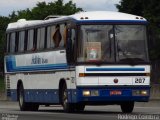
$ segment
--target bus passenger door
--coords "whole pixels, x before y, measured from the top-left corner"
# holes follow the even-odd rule
[[[67,42],[66,47],[66,51],[67,55],[66,53],[67,57],[66,55],[68,65],[74,64],[75,60],[75,46],[74,48],[75,45],[76,33],[75,29],[68,29],[67,32],[67,40],[66,44]]]
[[[74,91],[76,88],[76,80],[75,65],[75,44],[76,34],[76,30],[74,29],[68,29],[67,32],[66,51],[67,64],[68,64],[70,70],[69,71],[70,77],[68,78],[70,78],[67,82],[67,89],[70,89],[71,95],[70,93],[69,100],[71,102],[76,102],[73,100],[77,100],[75,98]]]

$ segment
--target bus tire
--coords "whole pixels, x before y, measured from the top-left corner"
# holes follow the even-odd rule
[[[28,106],[26,102],[25,103],[24,90],[23,85],[21,84],[18,89],[18,96],[19,106],[21,111],[27,111],[29,107]]]
[[[39,107],[39,105],[37,104],[29,103],[25,102],[24,89],[22,84],[21,84],[18,89],[18,96],[19,106],[21,111],[37,111]]]
[[[61,99],[63,108],[65,112],[69,113],[74,112],[75,108],[74,110],[74,104],[70,103],[68,103],[68,98],[67,87],[65,83],[64,83],[62,87],[61,93],[62,91],[61,96],[62,94]]]
[[[123,113],[131,113],[133,110],[134,106],[134,102],[132,101],[130,102],[125,102],[121,104],[121,109]]]

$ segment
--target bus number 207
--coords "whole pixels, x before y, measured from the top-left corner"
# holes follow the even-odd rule
[[[135,83],[144,83],[145,82],[145,78],[135,78]]]

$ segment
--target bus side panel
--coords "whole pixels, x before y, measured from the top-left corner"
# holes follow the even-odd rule
[[[10,77],[10,85],[11,97],[13,101],[16,101],[17,99],[17,86],[18,80],[21,80],[23,84],[25,97],[25,101],[28,102],[46,103],[59,103],[59,85],[60,79],[65,78],[71,78],[70,80],[66,80],[67,88],[68,88],[68,92],[72,92],[72,90],[75,90],[75,81],[72,81],[73,77],[70,77],[71,73],[72,72],[68,72],[64,71],[63,72],[59,72],[41,73],[30,73],[13,75],[9,75]],[[72,102],[72,96],[69,96],[69,101]],[[73,71],[72,73],[74,73]]]
[[[16,74],[6,74],[5,77],[6,75],[6,80],[7,94],[8,97],[12,97],[10,98],[14,101],[17,101],[17,85],[18,79]]]
[[[28,102],[50,103],[59,103],[59,83],[62,78],[66,81],[68,91],[69,91],[76,88],[75,83],[75,76],[74,67],[71,71],[66,63],[65,54],[65,50],[64,52],[56,51],[52,51],[50,52],[45,52],[33,54],[27,54],[11,56],[7,56],[6,59],[6,71],[8,74],[10,78],[10,84],[11,96],[12,100],[17,100],[17,86],[18,80],[21,80],[23,84],[25,96],[25,101]],[[72,102],[72,95],[69,96],[69,101]],[[53,56],[57,56],[56,58]]]

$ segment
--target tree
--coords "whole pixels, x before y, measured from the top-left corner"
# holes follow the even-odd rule
[[[77,8],[75,3],[74,3],[71,1],[67,2],[69,3],[64,3],[63,0],[56,0],[58,1],[48,3],[44,2],[38,2],[35,7],[32,8],[34,9],[29,10],[31,9],[22,10],[15,12],[14,10],[12,13],[9,17],[10,17],[11,21],[15,21],[19,19],[20,19],[24,18],[22,19],[33,20],[42,20],[48,16],[49,15],[70,15],[80,11],[83,11],[82,8]]]
[[[117,9],[121,12],[125,12],[128,13],[142,16],[143,14],[143,0],[122,0],[119,2],[121,3],[116,5]]]
[[[145,17],[149,22],[149,32],[151,40],[150,38],[149,42],[150,57],[152,60],[159,59],[160,59],[160,41],[160,4],[159,0],[121,0],[119,5],[118,3],[116,6],[119,11],[122,12],[133,14]]]
[[[5,33],[7,26],[10,21],[11,20],[7,17],[0,17],[0,73],[3,69],[3,59],[4,55],[5,41]]]

